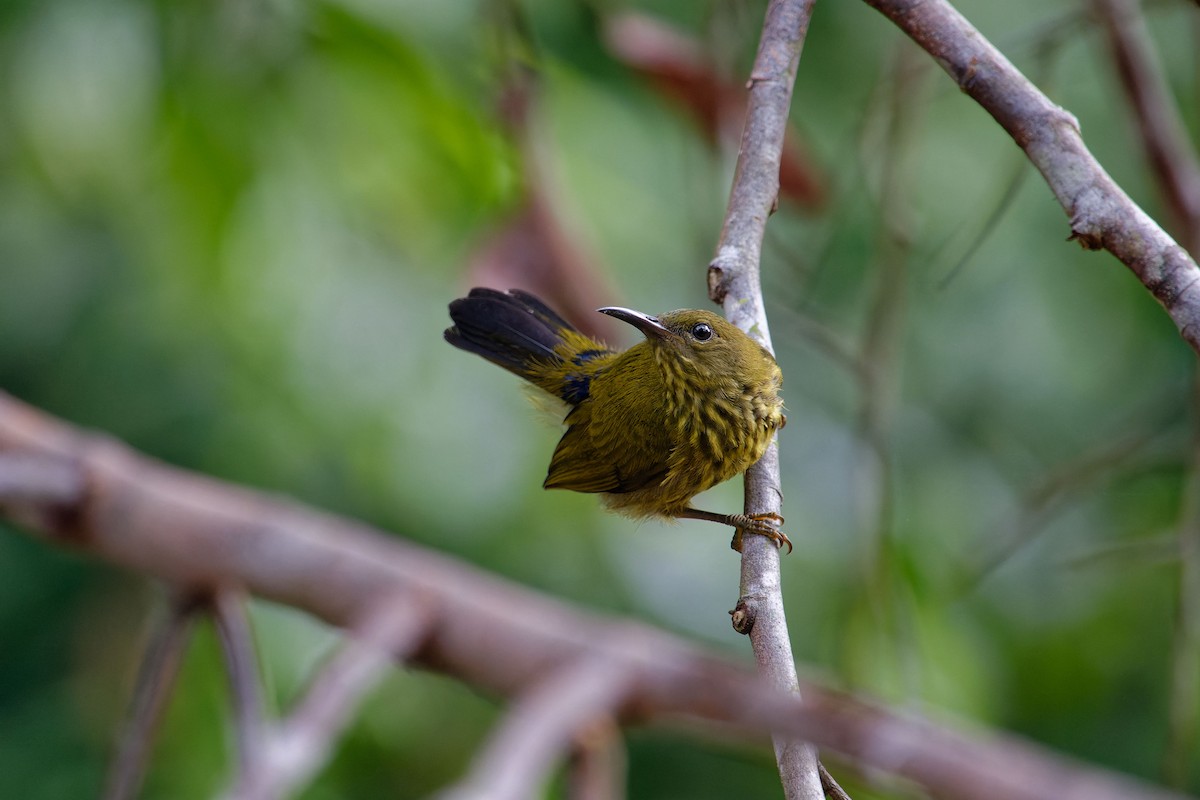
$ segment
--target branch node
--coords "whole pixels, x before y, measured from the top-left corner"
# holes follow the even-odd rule
[[[1102,236],[1098,233],[1075,228],[1076,220],[1072,220],[1072,233],[1067,237],[1066,241],[1075,241],[1085,250],[1095,251],[1104,249]]]
[[[44,531],[52,538],[64,544],[81,544],[87,542],[86,527],[87,510],[91,504],[92,488],[89,484],[87,473],[77,458],[35,454],[18,451],[0,452],[0,508],[16,520]]]
[[[974,87],[976,78],[978,75],[979,59],[972,57],[963,71],[956,76],[956,80],[962,92],[969,94]]]
[[[723,304],[728,290],[728,282],[726,278],[725,270],[714,261],[708,266],[707,277],[708,293],[711,300],[715,303],[720,305]]]
[[[764,71],[754,70],[751,73],[745,85],[746,90],[753,90],[756,84],[773,82],[782,83],[787,79],[779,75],[774,71]]]
[[[756,612],[754,608],[746,603],[745,598],[740,598],[735,608],[729,612],[733,629],[738,633],[744,635],[749,635],[754,625],[756,618]]]

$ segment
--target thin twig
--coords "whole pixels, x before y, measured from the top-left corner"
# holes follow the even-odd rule
[[[1198,428],[1193,433],[1193,450],[1189,476],[1184,495],[1177,535],[1178,539],[1179,579],[1172,645],[1169,699],[1168,738],[1163,757],[1163,775],[1169,786],[1185,787],[1195,759],[1197,741],[1200,736],[1200,684],[1196,681],[1200,671],[1200,377],[1192,393],[1193,423]]]
[[[243,591],[231,588],[222,588],[217,590],[211,602],[214,624],[221,644],[232,695],[237,739],[239,767],[244,772],[259,758],[264,741],[264,708],[252,634],[246,610],[247,599]]]
[[[1114,569],[1124,571],[1135,565],[1144,568],[1163,567],[1178,567],[1181,559],[1181,547],[1180,532],[1175,530],[1168,533],[1140,537],[1136,539],[1101,544],[1062,559],[1059,563],[1066,569],[1076,570],[1093,568],[1107,565]]]
[[[175,596],[172,600],[166,616],[156,627],[148,644],[138,674],[127,720],[121,734],[117,753],[111,766],[104,795],[105,800],[133,800],[139,793],[153,747],[154,737],[175,683],[197,614],[204,606],[204,597],[189,593]]]
[[[861,362],[859,352],[847,338],[823,322],[803,312],[784,306],[775,313],[777,323],[782,317],[782,324],[785,334],[784,338],[799,338],[808,342],[821,354],[827,357],[830,362],[843,369],[858,381],[863,380],[862,373],[866,367]]]
[[[999,228],[999,223],[1013,205],[1030,172],[1028,161],[1022,154],[1014,154],[1009,178],[994,205],[982,219],[978,229],[954,264],[937,283],[937,290],[945,290],[969,264],[975,255]],[[1056,59],[1069,37],[1075,37],[1080,26],[1078,9],[1063,15],[1060,19],[1040,22],[1035,30],[1022,32],[1017,41],[1032,48],[1034,79],[1041,86],[1050,84]],[[938,261],[937,254],[948,242],[943,242],[927,257],[931,263]]]
[[[823,764],[819,764],[818,766],[823,788],[829,800],[852,800],[850,796],[842,788],[829,772]]]
[[[778,200],[781,155],[798,64],[813,7],[813,0],[770,0],[759,46],[750,77],[748,106],[730,199],[715,257],[708,268],[709,293],[714,302],[722,303],[729,319],[770,349],[771,342],[762,298],[760,264],[766,222]],[[750,623],[739,630],[748,630],[760,672],[775,686],[795,693],[798,684],[781,593],[779,551],[766,537],[752,536],[743,540],[740,596],[734,613]],[[815,748],[801,741],[775,736],[775,751],[786,798],[790,800],[822,800]],[[777,443],[773,443],[761,461],[745,473],[746,513],[781,513],[782,499]]]
[[[967,560],[957,581],[957,591],[963,593],[972,591],[1016,554],[1039,534],[1068,500],[1082,491],[1110,478],[1113,473],[1166,437],[1156,437],[1144,432],[1136,432],[1113,440],[1104,440],[1097,446],[1049,470],[1023,491],[1020,502],[1011,519],[966,548]],[[1173,439],[1177,434],[1172,431],[1168,438]]]
[[[1107,35],[1124,93],[1134,113],[1143,150],[1183,241],[1193,256],[1200,255],[1200,162],[1188,140],[1188,134],[1160,66],[1137,0],[1093,0],[1093,6]],[[1195,679],[1200,669],[1200,437],[1194,442],[1194,453],[1178,531],[1178,561],[1180,568],[1174,635],[1172,639],[1168,739],[1163,758],[1164,778],[1173,786],[1182,787],[1187,782],[1200,726],[1200,689]],[[1200,410],[1200,385],[1193,391],[1193,410]]]
[[[588,726],[611,716],[612,709],[619,706],[631,686],[632,673],[628,665],[608,658],[588,656],[558,670],[536,684],[527,695],[520,698],[476,759],[469,775],[464,781],[440,796],[444,800],[519,800],[538,796],[550,769],[558,758],[569,750],[575,736]]]
[[[903,340],[913,233],[911,202],[905,197],[916,122],[921,109],[920,90],[926,70],[916,63],[915,52],[898,51],[884,69],[892,79],[881,82],[881,133],[871,150],[879,154],[879,177],[876,202],[879,213],[874,275],[867,319],[859,348],[858,361],[863,367],[855,376],[859,408],[857,431],[862,447],[855,498],[866,540],[862,593],[881,636],[876,642],[887,649],[886,657],[896,663],[902,676],[910,674],[911,650],[905,604],[897,601],[901,588],[894,579],[893,536],[896,480],[891,449],[891,422],[903,353]]]
[[[1200,353],[1200,270],[1193,259],[1115,183],[1084,145],[1076,119],[1051,101],[1028,80],[946,0],[864,0],[894,22],[937,61],[941,67],[1007,131],[1035,165],[1070,218],[1072,238],[1088,249],[1106,249],[1126,265],[1165,308],[1185,340]]]
[[[1134,113],[1141,143],[1181,239],[1194,257],[1200,257],[1200,163],[1190,142],[1186,126],[1172,97],[1139,5],[1138,0],[1092,0],[1093,7],[1105,30],[1122,88]]]
[[[387,602],[375,601],[378,605],[319,675],[292,716],[266,738],[256,760],[249,765],[226,800],[272,800],[286,796],[303,785],[325,765],[338,736],[348,723],[362,699],[392,667],[396,659],[403,658],[416,649],[429,630],[432,618],[427,604],[407,602],[404,595],[393,595]]]
[[[954,264],[936,284],[939,290],[945,290],[966,267],[996,230],[1002,218],[1012,206],[1029,173],[1027,162],[1018,156],[1012,174],[992,209],[988,212],[978,230]]]

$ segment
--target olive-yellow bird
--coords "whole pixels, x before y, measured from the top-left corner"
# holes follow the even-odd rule
[[[529,292],[476,288],[449,304],[453,325],[443,334],[450,344],[481,356],[532,383],[569,406],[564,422],[567,427],[553,455],[544,487],[600,494],[608,508],[635,518],[657,517],[703,519],[735,527],[734,548],[740,549],[742,531],[759,534],[791,549],[790,539],[770,522],[783,522],[777,515],[720,514],[691,508],[693,496],[746,470],[761,458],[775,433],[787,423],[780,394],[782,374],[772,355],[738,328],[709,310],[678,310],[654,316],[619,307],[602,308],[598,311],[631,324],[646,338],[621,353],[579,331]]]

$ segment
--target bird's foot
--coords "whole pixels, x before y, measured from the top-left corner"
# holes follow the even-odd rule
[[[775,525],[781,525],[786,521],[779,514],[772,512],[750,515],[732,515],[731,520],[735,525],[735,533],[731,543],[731,548],[738,552],[742,552],[742,537],[746,532],[765,536],[773,541],[779,550],[786,544],[789,554],[793,551],[793,545],[789,537]]]
[[[791,541],[777,526],[783,524],[784,518],[777,513],[769,512],[749,515],[743,514],[726,515],[695,509],[690,507],[674,513],[673,516],[683,519],[696,519],[716,522],[736,528],[730,548],[742,552],[742,537],[746,532],[765,536],[770,539],[780,548],[786,544],[790,553],[793,548]]]

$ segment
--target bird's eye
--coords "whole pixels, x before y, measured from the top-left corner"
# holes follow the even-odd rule
[[[714,334],[712,327],[705,323],[696,323],[691,329],[691,334],[694,339],[701,342],[710,340]]]

